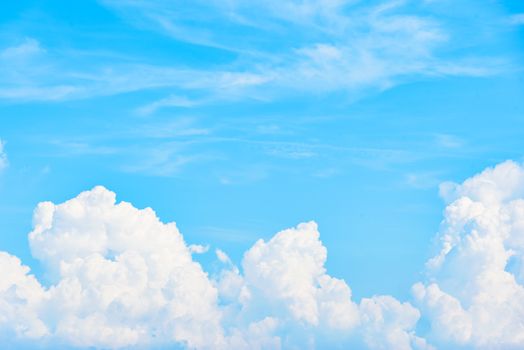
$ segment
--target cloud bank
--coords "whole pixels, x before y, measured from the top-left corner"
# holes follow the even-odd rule
[[[0,340],[12,346],[23,343],[46,348],[61,346],[77,348],[145,348],[169,346],[196,349],[272,349],[285,348],[426,349],[442,348],[517,349],[524,345],[524,166],[507,161],[459,184],[443,184],[441,193],[448,202],[438,239],[438,252],[425,264],[426,279],[412,286],[413,300],[403,302],[386,295],[353,300],[350,285],[326,272],[327,248],[322,244],[316,222],[307,222],[280,232],[267,241],[259,240],[245,253],[240,266],[235,266],[224,251],[216,250],[217,259],[223,266],[217,274],[209,275],[191,254],[204,253],[208,247],[188,245],[174,223],[162,223],[151,208],[137,209],[129,203],[116,201],[116,194],[102,187],[97,187],[61,204],[42,202],[35,210],[29,241],[32,254],[45,268],[46,284],[36,279],[17,257],[0,251]]]

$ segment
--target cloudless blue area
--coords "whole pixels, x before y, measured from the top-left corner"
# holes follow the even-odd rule
[[[402,10],[438,22],[449,38],[434,49],[435,60],[478,68],[478,73],[437,73],[417,72],[387,78],[389,84],[343,85],[316,90],[314,83],[286,82],[231,89],[213,85],[217,79],[213,72],[256,72],[259,79],[260,66],[291,70],[286,60],[298,48],[329,39],[277,21],[251,27],[235,24],[203,5],[184,3],[173,16],[184,24],[179,31],[170,32],[152,22],[145,9],[129,9],[109,1],[5,1],[0,7],[0,134],[10,164],[0,174],[0,249],[18,256],[40,276],[39,263],[31,258],[26,236],[31,230],[32,211],[38,202],[49,200],[59,204],[96,185],[103,185],[138,208],[151,206],[164,222],[176,221],[187,242],[211,246],[210,252],[197,257],[211,273],[216,262],[213,251],[219,247],[240,264],[243,252],[259,238],[267,239],[280,230],[311,220],[318,222],[322,240],[328,251],[327,272],[348,282],[357,300],[375,294],[390,294],[403,300],[409,299],[409,287],[421,278],[422,267],[432,250],[432,239],[438,230],[444,205],[437,192],[442,181],[460,181],[507,158],[521,161],[524,148],[524,74],[521,69],[524,40],[524,24],[515,23],[524,6],[520,1],[432,1],[427,9],[410,1]],[[355,11],[377,2],[358,5]],[[78,90],[60,90],[64,85]]]

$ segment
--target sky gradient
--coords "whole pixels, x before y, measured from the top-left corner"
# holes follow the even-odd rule
[[[524,295],[522,282],[519,198],[523,198],[524,100],[524,4],[517,1],[430,0],[412,1],[321,0],[317,1],[40,1],[2,3],[0,14],[0,247],[0,271],[16,270],[13,255],[30,268],[38,287],[28,287],[26,271],[0,286],[0,309],[9,315],[12,288],[30,288],[21,301],[26,319],[0,319],[0,337],[15,334],[12,347],[40,345],[44,348],[162,347],[170,345],[193,348],[328,348],[352,346],[356,349],[424,349],[517,348],[524,344],[524,328],[487,332],[493,325],[470,323],[483,312],[495,321],[509,301]],[[63,303],[61,288],[75,278],[86,291],[99,281],[81,278],[96,255],[123,268],[136,250],[145,261],[158,252],[168,269],[179,263],[155,250],[165,245],[178,252],[190,275],[166,283],[196,283],[187,305],[204,298],[207,306],[177,320],[180,312],[160,317],[153,306],[128,330],[117,316],[128,304],[115,311],[88,298],[67,313],[84,335],[60,327],[52,305]],[[485,285],[499,283],[511,274],[514,283],[497,306],[479,303]],[[503,248],[478,257],[465,244],[483,232]],[[476,285],[483,272],[468,276],[460,267],[473,261],[492,268],[492,282]],[[89,322],[105,324],[110,336],[96,340],[89,332],[97,333]],[[524,322],[524,303],[508,319],[517,324]],[[92,250],[75,250],[85,239],[102,242]],[[60,262],[71,265],[74,257],[86,264],[60,273]],[[118,244],[121,231],[130,231],[130,245]],[[90,222],[108,230],[104,235],[94,237]],[[326,306],[328,300],[344,311],[342,317]],[[296,261],[310,261],[295,277]],[[206,331],[215,334],[214,342],[201,340]],[[40,202],[51,202],[58,209],[41,209]],[[486,208],[477,212],[463,197]],[[393,312],[382,325],[377,314]],[[145,318],[157,328],[138,327]],[[300,339],[304,329],[311,330],[312,338]],[[284,270],[264,270],[265,263]],[[265,284],[277,286],[272,296]],[[458,286],[472,286],[462,295]],[[453,255],[442,263],[435,257]],[[455,310],[451,319],[442,310]],[[182,234],[185,242],[171,242]]]

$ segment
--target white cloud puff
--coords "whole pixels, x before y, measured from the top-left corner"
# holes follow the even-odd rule
[[[425,348],[425,342],[414,335],[414,328],[419,317],[418,311],[408,303],[402,304],[391,296],[378,296],[371,299],[363,299],[360,305],[351,300],[351,289],[344,281],[328,275],[324,266],[327,258],[327,251],[320,241],[317,223],[308,222],[278,233],[268,241],[259,240],[245,254],[242,262],[243,274],[234,266],[229,270],[223,271],[218,283],[219,292],[225,300],[231,300],[241,311],[234,316],[248,319],[254,316],[275,317],[279,320],[284,331],[283,348],[316,348],[321,346],[317,341],[318,335],[326,335],[335,341],[326,346],[335,346],[334,342],[345,344],[357,341],[372,349],[400,349]],[[230,264],[230,260],[220,252],[221,260]],[[297,330],[296,336],[292,330]]]
[[[8,336],[13,334],[25,338],[39,338],[49,334],[48,328],[37,316],[36,310],[38,309],[45,297],[44,291],[34,276],[28,275],[29,268],[22,265],[19,259],[4,252],[0,252],[0,274],[2,277],[0,280],[0,331]]]
[[[328,275],[324,266],[328,253],[320,241],[317,226],[313,221],[278,233],[268,241],[259,240],[245,254],[240,271],[224,252],[216,249],[217,256],[226,266],[217,276],[210,278],[192,257],[192,253],[204,253],[205,246],[187,245],[174,223],[162,224],[150,208],[140,210],[125,202],[116,202],[115,194],[102,187],[95,188],[61,204],[47,202],[39,203],[34,213],[33,231],[28,235],[32,253],[44,266],[50,287],[43,287],[18,258],[0,252],[0,338],[7,344],[23,341],[51,348],[58,343],[73,347],[118,348],[178,345],[198,349],[249,349],[314,348],[319,346],[318,338],[328,335],[346,342],[361,338],[368,348],[383,348],[407,349],[419,347],[424,342],[413,334],[419,314],[411,305],[387,296],[364,299],[359,305],[351,300],[351,290],[345,282]]]
[[[351,301],[351,292],[348,286],[342,281],[326,275],[324,266],[327,256],[327,251],[320,241],[317,226],[314,222],[299,224],[296,229],[288,229],[277,234],[267,243],[260,239],[246,254],[242,263],[246,282],[252,291],[260,295],[260,299],[267,301],[274,307],[278,309],[286,309],[292,318],[314,326],[318,325],[322,318],[328,323],[343,328],[352,328],[358,321],[358,311],[356,307]]]
[[[166,342],[180,342],[191,348],[220,348],[225,342],[220,323],[220,312],[217,306],[217,292],[198,263],[192,260],[190,251],[174,223],[162,224],[151,209],[138,210],[128,203],[116,203],[115,194],[102,187],[97,187],[59,205],[48,202],[40,203],[34,212],[34,230],[28,235],[32,254],[43,263],[49,274],[52,286],[43,292],[44,296],[36,301],[29,297],[26,304],[35,303],[36,307],[31,308],[32,316],[45,324],[50,335],[75,346],[120,347],[140,344],[149,345]],[[34,279],[31,287],[43,289]]]
[[[524,167],[509,161],[488,169],[459,185],[447,183],[441,190],[450,203],[445,210],[445,216],[439,236],[440,249],[437,255],[427,262],[428,282],[415,284],[413,293],[424,315],[431,324],[429,337],[439,343],[472,346],[483,349],[508,349],[524,347]]]
[[[414,329],[420,317],[420,312],[408,302],[402,303],[390,296],[374,296],[376,297],[362,299],[360,306],[363,336],[364,340],[369,347],[375,349],[394,349],[398,350],[421,349],[433,349],[425,340],[415,335]]]

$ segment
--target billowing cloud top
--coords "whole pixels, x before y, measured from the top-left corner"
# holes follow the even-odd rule
[[[427,262],[428,284],[416,284],[413,288],[414,295],[422,310],[431,321],[431,336],[438,343],[445,344],[451,342],[461,345],[471,344],[478,348],[497,349],[515,349],[524,347],[524,188],[524,168],[513,162],[505,162],[492,169],[488,169],[458,185],[445,185],[444,191],[450,203],[446,209],[440,236],[440,252]]]
[[[191,256],[208,250],[203,246],[188,246],[174,223],[162,223],[151,208],[138,209],[125,202],[117,203],[115,193],[99,186],[61,204],[39,203],[34,214],[34,227],[29,237],[32,254],[42,263],[49,280],[48,286],[42,285],[16,257],[0,251],[0,336],[4,343],[13,345],[25,343],[51,348],[58,346],[108,348],[149,347],[175,345],[198,349],[255,349],[343,347],[379,349],[420,349],[470,347],[492,349],[522,348],[524,344],[524,198],[524,167],[512,162],[506,162],[467,180],[461,185],[446,184],[442,190],[449,202],[439,235],[440,250],[426,265],[427,279],[413,286],[413,303],[401,302],[390,296],[376,296],[355,302],[345,281],[329,276],[325,267],[327,252],[321,241],[316,223],[308,222],[280,232],[268,241],[258,240],[245,254],[240,267],[235,266],[224,251],[215,250],[224,268],[212,277]],[[423,318],[428,327],[416,327]]]

